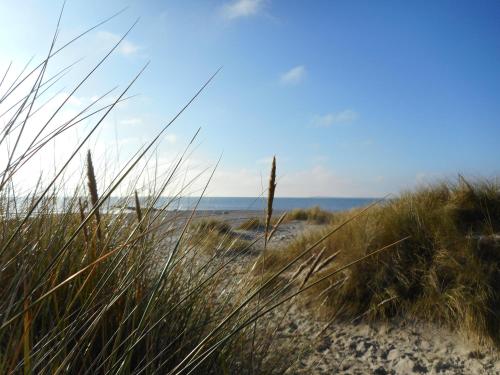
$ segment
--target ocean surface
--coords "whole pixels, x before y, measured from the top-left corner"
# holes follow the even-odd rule
[[[170,211],[190,211],[194,209],[198,202],[197,211],[256,211],[265,210],[267,206],[267,198],[259,197],[202,197],[198,204],[199,197],[162,197],[155,203],[155,208]],[[336,197],[314,198],[286,198],[278,197],[274,199],[273,208],[276,211],[289,211],[298,208],[309,208],[317,206],[326,211],[341,211],[368,205],[381,198],[340,198]],[[102,204],[101,209],[104,212],[110,212],[119,211],[124,208],[130,210],[134,210],[135,206],[133,197],[111,197]],[[67,197],[57,199],[57,207],[55,212],[67,212],[68,209],[78,213],[78,206],[73,198]],[[24,212],[31,204],[31,198],[12,205],[11,212]],[[140,200],[142,208],[149,206],[148,199],[141,197]],[[37,213],[37,209],[33,212]]]
[[[279,211],[286,211],[298,208],[308,208],[318,206],[323,210],[332,211],[340,211],[368,205],[379,198],[280,198],[278,197],[274,199],[273,206],[274,210]],[[267,198],[243,197],[203,197],[198,206],[197,210],[219,210],[223,211],[240,210],[262,210],[267,207]],[[190,197],[182,197],[174,200],[169,205],[169,210],[190,210],[194,208],[198,199]],[[165,201],[158,204],[167,203]]]

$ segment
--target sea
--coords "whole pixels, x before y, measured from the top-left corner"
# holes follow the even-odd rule
[[[353,208],[365,206],[379,199],[380,198],[350,198],[328,197],[297,198],[283,197],[275,197],[273,203],[273,209],[277,211],[288,211],[294,209],[317,207],[327,211],[339,211],[348,210]],[[202,197],[198,204],[197,210],[225,211],[242,210],[264,210],[267,205],[267,199],[260,197]],[[192,210],[196,205],[199,198],[189,197],[182,197],[174,200],[169,204],[169,210]],[[159,205],[163,204],[160,200]]]
[[[154,205],[155,209],[164,209],[167,211],[190,211],[196,208],[197,211],[261,211],[266,209],[267,205],[267,198],[258,197],[160,197]],[[350,198],[328,197],[306,197],[302,198],[276,197],[273,202],[273,211],[289,211],[295,209],[318,207],[326,211],[342,211],[365,206],[381,199],[379,198]],[[120,211],[124,208],[130,210],[134,210],[135,206],[133,197],[111,197],[104,202],[101,206],[102,212],[115,212]],[[74,198],[67,197],[57,199],[57,212],[67,212],[68,209],[78,213],[78,206],[75,202]],[[16,205],[16,209],[22,211],[26,210],[30,205],[31,200],[29,199],[21,203]],[[149,207],[148,199],[141,196],[140,201],[142,207]],[[25,203],[27,207],[22,207]]]

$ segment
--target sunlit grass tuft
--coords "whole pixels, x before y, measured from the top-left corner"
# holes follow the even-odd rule
[[[288,221],[296,220],[303,221],[307,221],[311,223],[318,224],[326,224],[330,222],[334,215],[330,212],[323,210],[320,207],[316,206],[308,209],[295,209],[288,213],[287,218]]]
[[[238,226],[238,229],[252,231],[263,230],[265,229],[265,225],[262,220],[257,217],[253,217],[246,220]]]
[[[166,131],[200,94],[218,72],[211,76],[173,118],[152,135],[150,140],[112,173],[108,169],[100,175],[95,167],[102,161],[92,159],[91,151],[82,154],[116,104],[128,99],[125,95],[146,68],[147,63],[108,105],[94,108],[109,92],[66,121],[59,123],[56,114],[63,109],[78,90],[110,56],[133,28],[135,23],[74,87],[47,122],[37,123],[32,119],[32,111],[40,100],[41,90],[53,79],[45,77],[46,69],[53,57],[113,16],[85,31],[56,50],[59,22],[46,58],[31,71],[21,73],[0,97],[0,112],[5,124],[0,133],[0,145],[3,151],[0,175],[0,373],[102,374],[283,373],[296,364],[300,356],[291,357],[294,347],[276,351],[268,331],[276,330],[276,321],[261,319],[277,308],[294,300],[295,296],[315,287],[314,271],[321,268],[329,258],[317,255],[320,245],[338,230],[333,230],[319,240],[304,247],[274,272],[266,272],[256,281],[251,271],[252,264],[241,262],[241,256],[250,252],[257,240],[270,241],[283,217],[272,223],[272,199],[276,185],[276,165],[274,160],[270,181],[265,233],[254,241],[248,241],[233,231],[229,224],[214,220],[196,221],[195,211],[184,214],[168,210],[175,206],[176,198],[162,199],[168,196],[179,197],[185,186],[178,187],[180,170],[197,136],[197,132],[177,159],[163,171],[154,162],[155,150]],[[32,190],[20,192],[17,184],[19,176],[34,157],[45,152],[53,142],[72,128],[82,132],[78,142],[66,155],[59,155],[52,175],[42,176]],[[299,289],[286,282],[284,274],[314,253],[316,257]],[[68,187],[65,173],[80,157],[87,161],[78,172],[81,178]],[[313,209],[310,220],[322,221],[323,213]],[[12,96],[23,98],[7,109],[3,108]],[[113,193],[120,196],[119,204],[112,202]],[[77,127],[86,119],[91,126]],[[33,126],[41,132],[24,132]],[[23,82],[32,83],[25,93]],[[351,218],[340,226],[347,226]],[[135,212],[128,210],[133,204]]]
[[[389,319],[393,317],[417,318],[451,327],[483,342],[500,344],[500,237],[500,186],[497,182],[487,181],[467,182],[463,179],[457,183],[443,183],[422,188],[414,192],[406,192],[374,208],[338,233],[325,241],[326,250],[323,259],[340,251],[336,259],[316,272],[317,278],[353,260],[370,253],[384,245],[410,235],[410,238],[390,252],[375,256],[318,285],[307,298],[315,304],[328,316],[335,315],[349,319],[361,318],[370,320]],[[268,256],[265,261],[270,273],[279,268],[330,229],[325,229],[304,235],[281,251]],[[331,226],[333,228],[358,213],[358,209],[350,212],[334,214]]]

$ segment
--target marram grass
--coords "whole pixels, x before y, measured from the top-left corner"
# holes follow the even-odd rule
[[[421,320],[450,327],[482,343],[499,346],[500,340],[500,223],[500,184],[495,181],[475,181],[467,182],[462,179],[456,183],[441,183],[424,187],[412,192],[406,192],[379,205],[324,242],[326,250],[323,256],[328,264],[318,266],[316,279],[386,244],[408,236],[407,240],[391,251],[370,258],[319,284],[313,293],[304,296],[314,310],[318,308],[326,317],[337,316],[346,319],[384,320],[396,317]],[[267,256],[266,263],[270,273],[284,265],[305,247],[314,242],[330,229],[326,229],[303,235],[286,248]],[[357,209],[350,212],[334,214],[330,227],[334,228],[358,213]]]
[[[147,63],[117,95],[111,104],[98,107],[109,91],[67,121],[58,122],[56,115],[107,60],[134,27],[135,23],[74,87],[60,106],[42,124],[33,120],[33,112],[50,82],[65,73],[67,66],[48,79],[45,75],[54,57],[91,31],[112,19],[115,15],[86,30],[61,47],[56,48],[60,17],[47,56],[33,69],[24,71],[8,86],[0,86],[0,112],[4,122],[0,135],[1,164],[0,175],[0,354],[0,374],[134,374],[281,373],[297,364],[300,356],[291,357],[293,346],[276,352],[267,330],[277,331],[273,319],[262,323],[262,318],[280,306],[292,303],[297,295],[322,285],[352,267],[401,243],[402,239],[380,244],[380,249],[353,261],[344,267],[330,272],[324,279],[317,279],[315,272],[330,258],[318,254],[307,270],[306,280],[297,288],[293,283],[279,283],[285,274],[322,248],[324,242],[364,215],[368,209],[347,220],[317,240],[303,247],[273,272],[253,278],[250,269],[243,269],[238,278],[230,273],[239,256],[250,249],[253,243],[242,240],[227,226],[211,223],[193,224],[194,211],[185,217],[167,210],[174,205],[171,200],[158,208],[160,196],[178,196],[172,190],[198,133],[193,138],[184,151],[167,171],[158,171],[143,183],[123,188],[127,181],[143,181],[155,150],[166,131],[201,93],[219,71],[209,78],[178,113],[155,134],[151,134],[151,141],[135,153],[111,176],[98,176],[90,150],[81,171],[82,179],[73,185],[73,193],[67,194],[65,174],[88,147],[88,143],[117,104],[130,98],[125,95],[146,68]],[[72,150],[62,157],[51,176],[41,176],[33,190],[19,192],[17,182],[25,167],[64,133],[80,126],[84,120],[92,124],[82,129],[82,137]],[[283,216],[271,227],[276,171],[274,162],[270,182],[264,241],[271,241],[276,229],[287,217]],[[107,211],[113,193],[122,196],[122,204]],[[136,212],[128,212],[127,205],[135,201]],[[9,99],[13,97],[22,97],[12,107]],[[41,132],[25,132],[33,126]]]
[[[172,201],[159,208],[155,204],[175,180],[186,154],[182,154],[160,181],[156,175],[150,179],[142,207],[134,185],[124,195],[123,204],[109,212],[104,209],[111,195],[119,190],[127,177],[139,182],[145,169],[137,166],[148,162],[162,134],[200,93],[213,77],[205,84],[168,124],[152,137],[152,141],[128,160],[110,182],[97,174],[90,150],[86,156],[86,164],[82,171],[83,179],[77,183],[71,196],[61,195],[66,190],[64,174],[117,103],[121,101],[142,70],[117,97],[112,104],[91,112],[98,101],[66,122],[58,123],[54,113],[46,123],[35,123],[31,112],[40,99],[40,91],[51,79],[44,75],[53,56],[65,48],[55,49],[57,30],[47,58],[32,70],[17,77],[10,86],[0,87],[0,108],[5,120],[0,139],[0,145],[6,153],[2,163],[0,190],[0,354],[0,373],[85,374],[221,373],[236,368],[244,370],[248,355],[245,343],[246,322],[257,314],[249,300],[228,318],[230,307],[237,304],[242,294],[236,287],[225,288],[225,297],[219,300],[220,288],[228,261],[200,254],[209,239],[193,236],[187,231],[191,218],[181,218],[165,211]],[[16,191],[17,177],[32,158],[45,151],[54,139],[81,122],[83,117],[95,122],[71,152],[49,179],[41,179],[37,186],[26,194]],[[121,42],[123,37],[87,74],[55,112],[61,111],[74,93],[108,58]],[[33,126],[43,129],[33,140],[25,130]],[[15,95],[25,98],[9,109],[9,99]],[[135,216],[126,210],[127,203],[135,200]],[[26,93],[21,82],[30,82],[30,77],[36,78]],[[85,31],[64,46],[72,44],[89,31]],[[262,363],[258,371],[266,372],[266,364]],[[254,356],[259,356],[259,348],[255,348]],[[12,143],[19,147],[6,147]]]

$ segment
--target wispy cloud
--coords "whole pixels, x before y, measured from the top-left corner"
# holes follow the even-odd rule
[[[167,143],[172,144],[176,143],[177,141],[177,136],[174,134],[167,134],[164,138]]]
[[[315,116],[312,120],[312,125],[318,127],[328,127],[339,124],[346,124],[351,123],[358,119],[359,117],[358,113],[350,109],[347,109],[340,112],[334,113],[328,113],[324,115],[319,115]]]
[[[135,117],[133,118],[129,118],[121,120],[120,123],[121,125],[132,126],[144,124],[142,118]]]
[[[125,56],[129,56],[137,54],[142,48],[138,45],[126,39],[124,39],[117,48],[118,52]],[[108,31],[98,31],[98,37],[103,41],[112,44],[116,43],[120,40],[121,36]]]
[[[361,179],[338,173],[330,168],[320,163],[307,168],[286,172],[282,174],[278,173],[278,183],[277,192],[278,196],[299,197],[324,196],[346,197],[361,196],[380,196],[381,182],[370,180],[371,184],[367,183],[368,179]],[[265,187],[265,181],[268,171],[268,165],[260,171],[249,169],[228,169],[224,168],[216,171],[207,192],[208,196],[261,196]],[[233,182],[229,185],[227,181]]]
[[[292,68],[286,72],[281,75],[280,80],[282,84],[291,85],[295,85],[301,82],[305,79],[306,73],[306,69],[303,65],[299,65]]]
[[[231,20],[239,18],[253,16],[258,14],[262,11],[263,5],[263,0],[236,0],[231,2],[224,5],[221,9],[221,13],[224,18]]]

